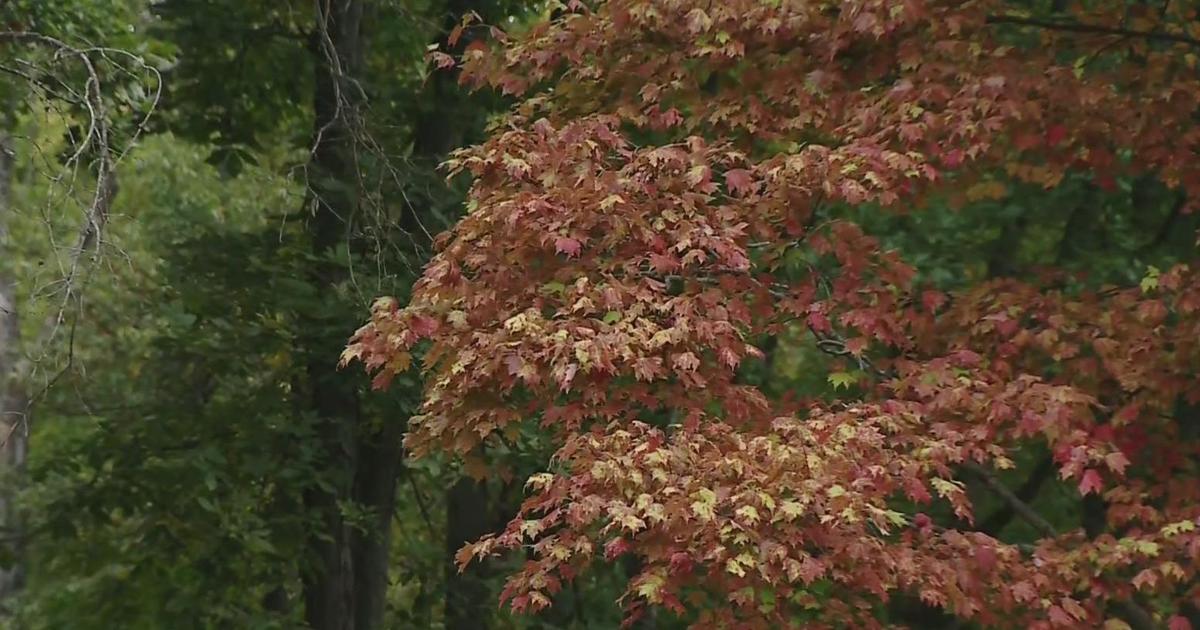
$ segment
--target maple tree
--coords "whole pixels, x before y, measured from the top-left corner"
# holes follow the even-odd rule
[[[557,450],[544,472],[528,477],[529,496],[506,530],[463,548],[461,563],[509,550],[529,550],[501,597],[518,610],[536,611],[591,564],[626,556],[639,560],[623,600],[630,620],[654,606],[670,609],[698,627],[877,627],[894,623],[880,607],[902,594],[984,627],[1187,627],[1200,598],[1200,446],[1178,409],[1200,402],[1200,285],[1195,264],[1148,272],[1141,284],[1096,286],[1055,270],[1018,278],[995,277],[949,293],[922,284],[916,269],[857,224],[848,209],[867,204],[893,213],[919,213],[937,199],[994,195],[1000,177],[1050,188],[1080,172],[1105,191],[1132,176],[1150,175],[1180,195],[1180,213],[1190,213],[1200,194],[1197,50],[1200,34],[1195,2],[1020,3],[992,1],[611,0],[592,7],[576,2],[554,18],[522,32],[472,44],[460,60],[435,52],[438,65],[461,65],[464,82],[498,89],[521,100],[482,145],[456,153],[448,167],[474,176],[467,217],[442,237],[407,306],[381,298],[342,356],[371,370],[380,389],[419,360],[427,376],[423,411],[411,421],[405,445],[415,455],[449,451],[484,475],[483,448],[534,424],[554,438]],[[770,396],[743,378],[743,366],[763,356],[755,341],[797,326],[833,358],[837,397]],[[1048,448],[1057,475],[1090,499],[1102,498],[1102,524],[1061,532],[995,476],[1033,446]],[[968,480],[989,489],[1038,533],[1034,545],[1005,542],[978,528]]]

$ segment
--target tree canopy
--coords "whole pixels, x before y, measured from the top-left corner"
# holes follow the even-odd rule
[[[479,475],[495,474],[486,453],[535,427],[555,445],[544,469],[525,480],[530,494],[504,531],[463,548],[460,563],[523,548],[529,557],[509,578],[503,596],[517,611],[538,611],[594,564],[629,556],[638,564],[622,598],[631,620],[661,606],[699,627],[873,627],[904,621],[890,606],[907,596],[958,619],[990,627],[1186,627],[1197,602],[1198,500],[1196,421],[1200,292],[1194,269],[1197,130],[1196,7],[1190,3],[878,2],[625,0],[573,5],[555,19],[435,62],[461,66],[465,82],[519,96],[519,103],[479,146],[461,151],[447,164],[473,177],[467,215],[443,238],[406,304],[382,298],[343,356],[364,363],[380,389],[419,361],[425,377],[424,402],[404,441],[413,454],[453,453]],[[1024,261],[1014,249],[997,250],[976,277],[932,278],[884,228],[903,218],[917,237],[927,236],[928,215],[1021,196],[1021,231],[1064,187],[1086,188],[1050,247]],[[824,353],[831,392],[769,391],[746,374],[767,357],[765,341],[799,328]],[[1081,518],[1057,525],[999,479],[1032,451],[1081,498]],[[1119,234],[1165,203],[1171,207],[1143,244],[1181,243],[1147,264],[1144,250],[1111,269],[1072,256],[1090,231]],[[1027,522],[1020,540],[984,527],[971,481]],[[1126,190],[1134,202],[1115,211],[1097,198]]]

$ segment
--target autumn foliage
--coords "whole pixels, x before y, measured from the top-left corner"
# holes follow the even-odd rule
[[[1103,190],[1122,178],[1148,173],[1183,194],[1185,213],[1200,199],[1198,33],[1194,4],[1097,1],[1040,19],[1031,5],[992,1],[615,0],[588,7],[578,3],[554,19],[444,62],[461,64],[462,80],[521,98],[484,144],[459,153],[448,165],[475,178],[467,216],[445,236],[407,305],[381,299],[343,358],[363,362],[381,388],[419,359],[427,382],[424,409],[411,423],[405,445],[417,456],[440,450],[476,461],[486,444],[536,423],[559,447],[545,471],[528,478],[528,499],[504,532],[464,548],[461,561],[526,547],[529,558],[502,595],[515,609],[536,611],[589,566],[631,554],[640,563],[623,602],[634,618],[650,607],[666,607],[702,627],[871,627],[906,622],[882,613],[889,600],[906,595],[984,627],[1189,627],[1185,611],[1196,604],[1200,532],[1200,444],[1176,416],[1177,405],[1200,403],[1200,283],[1195,265],[1154,272],[1135,286],[1088,286],[1051,270],[1034,277],[994,278],[946,295],[914,281],[915,269],[852,221],[846,208],[869,203],[895,213],[918,213],[938,195],[986,195],[998,175],[1054,188],[1067,173],[1085,173]],[[756,342],[797,326],[844,370],[838,399],[771,396],[742,378],[742,366],[763,356]],[[995,472],[1014,468],[1014,454],[1035,446],[1050,451],[1059,478],[1102,502],[1102,527],[1061,532],[998,482]],[[1039,534],[1036,544],[1007,544],[978,529],[967,481],[990,488]]]

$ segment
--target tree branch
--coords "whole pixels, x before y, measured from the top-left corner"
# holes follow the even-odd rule
[[[1059,31],[1138,38],[1154,41],[1162,41],[1185,44],[1200,47],[1200,40],[1184,35],[1157,31],[1144,31],[1071,22],[1039,19],[1005,15],[990,15],[986,17],[987,24],[1008,24],[1046,29]]]
[[[1012,509],[1045,537],[1054,537],[1058,534],[1053,526],[1027,503],[1016,495],[984,468],[972,462],[967,462],[964,467],[978,478],[993,492],[1009,504]],[[1134,630],[1154,630],[1158,627],[1152,616],[1143,608],[1131,599],[1111,601],[1111,605]]]
[[[968,462],[964,467],[982,481],[990,490],[1004,500],[1015,513],[1046,537],[1056,537],[1057,533],[1054,527],[1043,517],[984,468],[972,462]]]
[[[1048,456],[1041,460],[1027,479],[1016,491],[1014,496],[1023,502],[1027,503],[1033,499],[1037,494],[1045,480],[1054,470],[1053,460]],[[1016,514],[1015,508],[1007,501],[1004,506],[986,518],[979,527],[980,531],[996,536]]]

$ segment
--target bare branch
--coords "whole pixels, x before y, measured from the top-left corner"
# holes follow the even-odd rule
[[[1184,35],[1159,31],[1141,31],[1122,28],[1055,20],[1049,20],[1006,15],[991,15],[987,17],[987,24],[1008,24],[1039,28],[1049,30],[1090,34],[1108,35],[1185,44],[1200,47],[1200,40]]]
[[[975,463],[969,462],[964,467],[982,481],[990,490],[1006,502],[1015,513],[1046,537],[1053,537],[1057,536],[1056,530],[1046,519],[1036,512],[1033,508],[1023,501],[987,470]]]
[[[61,297],[60,306],[45,317],[31,347],[47,348],[67,321],[67,309],[81,298],[79,286],[83,268],[99,255],[99,247],[117,190],[116,165],[141,132],[161,97],[162,81],[157,70],[149,66],[139,57],[126,51],[101,47],[76,47],[57,38],[34,32],[0,31],[0,42],[11,42],[45,50],[50,55],[50,62],[73,61],[83,70],[82,85],[78,90],[52,72],[44,71],[31,61],[16,60],[17,67],[3,66],[0,70],[23,78],[48,101],[61,101],[82,109],[86,120],[82,137],[75,140],[72,154],[66,160],[65,171],[72,173],[80,167],[85,154],[94,155],[93,164],[95,185],[84,205],[79,226],[62,264],[62,276],[53,285]],[[98,62],[110,65],[127,76],[140,80],[147,72],[155,78],[155,89],[150,106],[121,152],[114,150],[113,131],[105,99],[101,72],[97,66]],[[41,359],[26,353],[11,370],[11,377],[26,386]],[[27,397],[23,416],[10,432],[27,421],[29,409],[41,395]],[[66,364],[58,374],[70,368],[74,353],[68,347]],[[72,322],[70,339],[73,346],[74,326]],[[119,63],[116,58],[122,58],[129,66]],[[47,380],[52,384],[57,376]]]
[[[1057,536],[1055,528],[1026,502],[1022,500],[984,468],[972,462],[967,462],[964,467],[983,482],[987,488],[1003,500],[1024,520],[1046,537],[1051,538]],[[1154,630],[1157,626],[1152,616],[1143,608],[1131,599],[1113,601],[1112,605],[1130,626],[1136,630]]]

